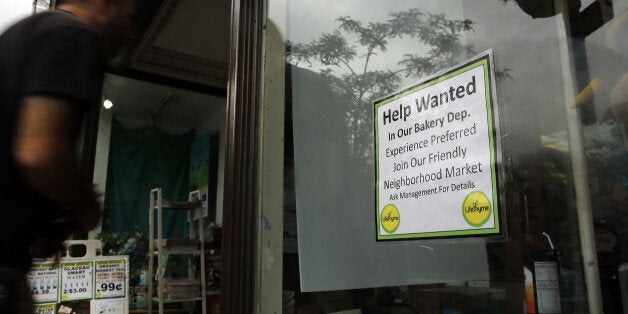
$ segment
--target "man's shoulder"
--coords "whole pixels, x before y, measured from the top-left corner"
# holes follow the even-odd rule
[[[43,23],[42,24],[43,27],[67,27],[83,29],[90,31],[93,31],[89,26],[80,20],[72,14],[68,12],[60,10],[51,10],[40,14],[41,14]]]
[[[62,10],[51,10],[45,12],[39,13],[26,18],[16,24],[7,30],[7,33],[13,32],[16,33],[30,33],[28,35],[43,34],[61,29],[72,29],[85,31],[93,33],[92,29],[86,24],[70,13]]]

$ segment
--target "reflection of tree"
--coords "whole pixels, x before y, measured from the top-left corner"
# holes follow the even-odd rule
[[[346,122],[349,130],[347,138],[353,157],[370,157],[372,153],[369,138],[370,134],[368,126],[372,120],[370,106],[372,100],[390,93],[397,89],[401,81],[401,76],[414,77],[430,74],[455,64],[461,56],[473,53],[473,48],[461,42],[461,32],[472,30],[473,21],[469,20],[447,19],[444,14],[426,14],[415,8],[389,14],[389,19],[384,22],[364,24],[348,16],[338,18],[339,28],[331,33],[325,33],[308,43],[290,44],[288,60],[293,64],[319,62],[324,68],[319,72],[325,77],[339,101],[346,104]],[[372,58],[379,53],[385,53],[391,39],[408,38],[416,40],[427,48],[427,52],[421,55],[414,53],[405,53],[398,63],[399,69],[372,69]]]

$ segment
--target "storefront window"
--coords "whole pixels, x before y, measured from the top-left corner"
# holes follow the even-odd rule
[[[621,300],[627,289],[628,209],[625,204],[628,192],[626,95],[628,88],[627,1],[352,1],[274,1],[270,1],[269,27],[280,34],[286,50],[268,52],[285,57],[285,72],[272,74],[285,80],[285,144],[284,148],[283,269],[284,310],[306,313],[326,313],[353,310],[358,313],[499,313],[543,313],[622,313],[628,305]],[[493,62],[495,132],[499,144],[494,161],[499,175],[499,209],[504,218],[498,235],[391,241],[377,241],[377,170],[375,102],[465,63],[490,50]],[[407,153],[415,158],[430,150],[425,148]],[[433,188],[434,181],[415,185],[425,190]],[[435,197],[431,204],[436,207],[446,201]],[[456,140],[461,149],[469,142],[462,138]],[[461,183],[473,178],[469,174],[460,176]]]
[[[195,91],[107,73],[102,92],[111,105],[100,108],[94,172],[94,184],[103,195],[104,212],[101,227],[93,231],[90,237],[102,241],[104,255],[129,255],[129,279],[128,308],[135,312],[146,312],[151,299],[148,295],[150,278],[154,278],[152,291],[155,297],[159,283],[156,279],[161,274],[166,282],[188,277],[201,278],[201,269],[205,267],[205,281],[196,284],[182,283],[188,290],[168,299],[167,310],[201,311],[201,302],[171,302],[178,299],[195,299],[206,302],[206,310],[219,308],[220,273],[221,269],[222,199],[224,158],[225,144],[222,135],[224,131],[225,98]],[[164,201],[185,202],[192,197],[202,200],[202,207],[199,211],[165,210],[160,218],[155,208],[150,215],[151,198],[156,199],[155,189],[161,189],[160,196]],[[162,237],[171,247],[161,246],[170,250],[158,260],[157,253],[153,253],[152,276],[148,276],[150,261],[150,234],[157,243],[159,224],[161,224]],[[204,264],[200,262],[200,253],[178,254],[182,251],[201,248],[192,240],[200,236],[198,224],[199,214],[203,217]],[[188,222],[188,213],[194,218],[192,226]],[[161,304],[154,302],[152,306],[156,312]],[[208,295],[200,299],[200,290]],[[199,284],[206,285],[202,291]]]

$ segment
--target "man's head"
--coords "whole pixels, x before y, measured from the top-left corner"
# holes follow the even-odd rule
[[[134,34],[133,23],[133,19],[135,15],[135,0],[63,0],[58,2],[57,8],[68,11],[76,15],[80,19],[89,25],[98,33],[102,36],[105,53],[109,56],[114,54],[127,42],[133,38]]]

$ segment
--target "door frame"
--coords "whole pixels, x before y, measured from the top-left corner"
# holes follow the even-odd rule
[[[227,97],[225,177],[222,258],[221,293],[221,313],[254,313],[256,289],[257,247],[258,213],[258,171],[260,146],[258,136],[261,102],[262,33],[265,8],[265,1],[251,0],[233,0],[231,14],[231,36],[230,40]]]

